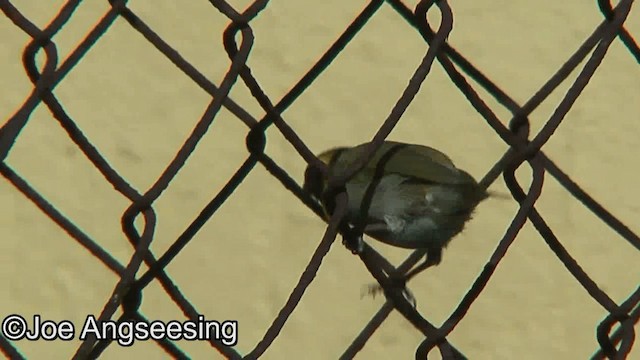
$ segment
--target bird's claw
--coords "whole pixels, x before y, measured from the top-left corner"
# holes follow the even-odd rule
[[[383,292],[383,288],[377,283],[372,283],[364,286],[361,296],[362,299],[366,294],[366,296],[370,296],[375,299],[376,296]]]
[[[352,254],[361,254],[364,250],[364,242],[362,236],[343,236],[343,238],[342,242],[344,246],[352,252]]]
[[[361,294],[361,298],[366,295],[370,296],[375,299],[376,296],[384,292],[384,288],[380,284],[376,283],[372,283],[365,286]],[[394,281],[392,286],[395,287],[402,288],[401,292],[404,298],[411,304],[413,308],[416,308],[416,301],[414,296],[404,284],[405,283],[401,282],[396,283],[393,279],[390,280]]]

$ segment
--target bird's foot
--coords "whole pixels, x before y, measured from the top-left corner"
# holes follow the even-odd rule
[[[415,308],[416,306],[416,301],[414,296],[409,290],[406,286],[406,282],[404,277],[398,277],[392,276],[389,278],[390,282],[390,287],[393,289],[401,289],[402,296]],[[384,293],[384,288],[380,284],[376,283],[372,283],[365,286],[361,296],[363,297],[366,295],[370,296],[373,298],[382,293]]]
[[[357,235],[352,232],[343,235],[342,244],[354,254],[361,254],[364,250],[364,243],[362,235]]]

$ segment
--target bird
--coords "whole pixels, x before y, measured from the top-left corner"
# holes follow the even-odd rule
[[[349,224],[348,229],[361,229],[367,236],[392,246],[409,249],[422,249],[426,251],[424,262],[404,274],[389,276],[395,285],[403,288],[407,281],[425,269],[441,264],[443,250],[455,236],[462,232],[466,223],[471,219],[477,205],[489,197],[489,193],[467,172],[457,167],[446,154],[429,146],[386,140],[373,154],[366,164],[345,183],[348,200],[346,217],[342,220]],[[349,171],[366,151],[369,142],[352,147],[340,146],[325,151],[316,156],[327,166],[327,173],[310,164],[305,168],[303,188],[313,199],[322,205],[326,222],[331,217],[334,205],[331,196],[327,196],[329,178]],[[353,252],[363,251],[361,236],[355,245],[351,245]],[[376,285],[369,288],[369,293],[374,295],[383,289]]]

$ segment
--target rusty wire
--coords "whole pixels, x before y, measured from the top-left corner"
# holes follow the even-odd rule
[[[63,63],[59,65],[54,36],[72,16],[81,0],[68,0],[44,30],[37,27],[7,0],[0,0],[3,14],[32,39],[25,48],[22,61],[34,88],[22,105],[0,128],[0,173],[43,212],[120,278],[100,314],[99,320],[111,319],[119,306],[124,310],[120,319],[146,320],[139,310],[145,287],[156,279],[188,319],[196,320],[199,312],[180,292],[164,269],[216,212],[257,164],[262,166],[314,212],[321,217],[322,210],[279,165],[264,153],[267,129],[274,124],[305,161],[325,171],[324,167],[281,116],[330,64],[376,12],[385,1],[372,0],[306,74],[275,105],[263,90],[247,64],[254,38],[250,24],[268,4],[268,0],[256,0],[240,13],[224,0],[210,0],[211,4],[231,21],[223,33],[224,47],[232,63],[221,83],[215,85],[150,28],[121,0],[109,0],[111,7]],[[445,339],[462,319],[488,282],[495,269],[527,220],[531,221],[550,248],[579,283],[609,314],[596,329],[599,346],[592,359],[623,358],[630,352],[635,336],[634,327],[640,317],[640,286],[621,304],[617,304],[587,275],[559,241],[535,207],[547,172],[572,195],[639,251],[640,238],[587,193],[540,150],[553,134],[598,67],[612,42],[617,38],[625,45],[631,55],[640,64],[640,49],[624,25],[634,0],[621,0],[614,9],[609,1],[597,1],[604,20],[555,74],[522,107],[445,41],[453,27],[453,12],[446,1],[422,0],[413,12],[399,0],[386,0],[388,4],[420,34],[428,45],[426,53],[405,90],[359,160],[348,174],[328,179],[336,205],[325,234],[287,301],[254,349],[245,356],[215,340],[209,341],[213,347],[228,359],[258,359],[274,341],[313,280],[324,256],[339,233],[346,208],[345,181],[361,168],[398,122],[437,59],[452,81],[487,123],[511,147],[480,182],[487,188],[501,173],[514,199],[519,203],[519,209],[488,262],[458,306],[440,328],[431,325],[389,282],[388,274],[407,271],[425,254],[416,250],[397,269],[367,244],[359,257],[375,279],[386,289],[387,301],[342,355],[341,359],[353,358],[392,311],[397,310],[426,337],[416,350],[416,359],[423,359],[436,346],[444,358],[465,359],[463,352]],[[114,169],[83,134],[53,93],[55,87],[106,32],[118,17],[123,18],[177,67],[211,96],[211,103],[191,134],[154,184],[142,194],[136,190]],[[132,201],[122,216],[122,228],[135,250],[128,264],[121,264],[45,199],[4,161],[33,111],[39,103],[44,103],[77,146],[116,190]],[[180,170],[223,106],[250,128],[245,139],[249,156],[228,182],[163,254],[156,258],[148,248],[154,236],[156,222],[153,204]],[[589,58],[561,102],[540,131],[531,138],[528,116],[590,54]],[[249,89],[267,115],[256,120],[228,95],[239,78]],[[489,108],[469,80],[482,87],[513,115],[508,127]],[[96,358],[111,342],[88,338],[77,349],[74,359]],[[529,189],[522,189],[515,178],[515,171],[526,162],[532,168],[532,181]],[[17,347],[0,335],[0,349],[10,358],[22,358]],[[189,358],[169,340],[157,340],[160,346],[174,358]],[[425,17],[434,4],[442,16],[435,32]],[[44,50],[46,60],[41,72],[36,66],[36,54]],[[144,220],[143,232],[139,234],[133,224],[140,215]],[[135,278],[143,261],[150,269]]]

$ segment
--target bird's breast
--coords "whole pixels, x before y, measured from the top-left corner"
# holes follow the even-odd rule
[[[370,225],[367,234],[383,242],[396,246],[406,248],[419,248],[431,246],[444,246],[457,234],[463,229],[464,223],[469,219],[470,211],[458,211],[461,196],[452,188],[437,185],[433,186],[412,182],[406,177],[394,173],[381,178],[374,191],[367,194],[368,184],[356,183],[347,183],[346,187],[349,198],[348,216],[354,221],[364,221]],[[367,210],[365,204],[370,203]]]

